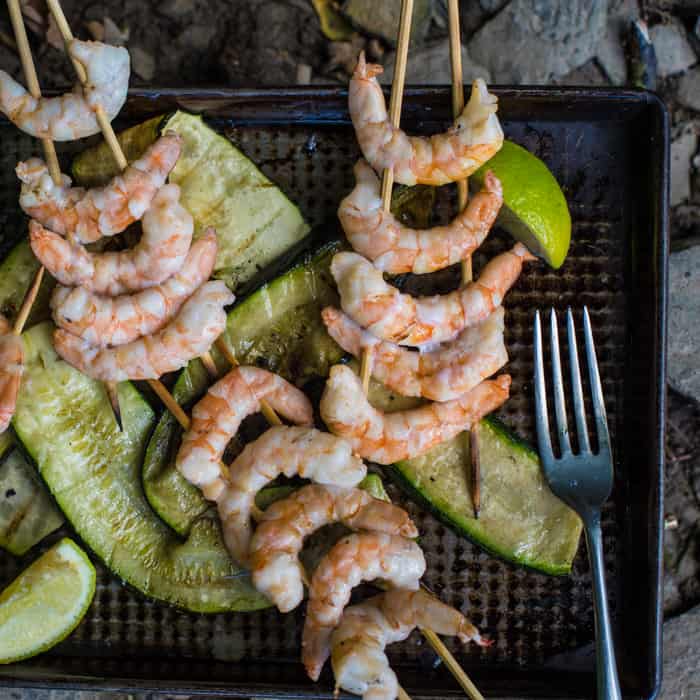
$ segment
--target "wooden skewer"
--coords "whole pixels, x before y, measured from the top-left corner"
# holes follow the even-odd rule
[[[413,7],[413,0],[403,0],[402,2],[394,72],[389,109],[389,117],[393,127],[398,128],[400,123],[408,53]],[[382,207],[386,212],[390,211],[394,174],[392,168],[385,168],[382,173],[381,190]],[[361,379],[364,393],[367,394],[372,371],[373,359],[373,346],[364,349],[361,359]]]
[[[8,8],[13,29],[16,43],[29,93],[37,100],[42,96],[21,12],[19,0],[8,0]],[[42,265],[38,270],[24,298],[16,319],[13,330],[14,335],[21,334],[39,290],[44,274],[44,269]],[[61,174],[55,147],[51,139],[45,138],[41,140],[50,175],[55,184],[59,185],[61,181]]]
[[[96,117],[108,145],[120,169],[123,170],[128,166],[128,162],[119,143],[110,121],[102,108],[98,106],[96,110]],[[149,384],[165,405],[186,430],[189,424],[189,419],[164,385],[158,380],[149,380]],[[67,48],[73,39],[73,35],[59,0],[47,0],[47,4]],[[278,425],[282,422],[267,402],[262,401],[262,412],[271,424]],[[210,353],[206,352],[200,358],[208,372],[212,377],[217,375],[217,368]],[[226,357],[232,366],[237,365],[235,357],[223,340],[216,345]],[[85,68],[82,64],[71,57],[76,73],[81,84],[85,83],[87,79]]]
[[[41,91],[18,0],[8,0],[8,8],[24,73],[28,91],[36,99],[41,98]],[[44,269],[42,265],[38,270],[32,283],[26,294],[15,322],[13,332],[16,336],[21,334],[37,295],[44,275]],[[42,138],[41,140],[49,173],[56,186],[61,184],[61,172],[54,144],[50,138]],[[107,391],[117,424],[121,430],[121,415],[119,407],[118,396],[115,384],[106,384]]]
[[[210,353],[206,351],[200,358],[209,376],[213,379],[218,376],[218,370],[214,361]]]
[[[364,394],[367,395],[369,390],[369,385],[372,373],[374,353],[373,346],[370,345],[364,349],[361,358],[360,376]]]
[[[402,4],[394,74],[389,114],[392,125],[397,128],[400,124],[400,119],[405,80],[413,5],[413,0],[403,0]],[[421,628],[422,634],[472,700],[484,700],[481,695],[449,650],[432,630]],[[385,169],[382,174],[382,205],[385,211],[390,210],[393,181],[393,170]],[[372,364],[372,346],[364,349],[361,360],[361,376],[363,388],[367,394]],[[411,700],[401,687],[399,691],[399,700]]]
[[[233,352],[222,336],[219,336],[215,342],[216,347],[226,359],[232,367],[238,366],[238,361]],[[274,410],[267,401],[263,400],[260,402],[261,406],[261,411],[267,420],[272,425],[282,425],[282,422]]]
[[[413,0],[403,0],[401,9],[399,31],[389,111],[389,117],[393,127],[398,128],[400,124],[408,54],[413,7]],[[381,194],[383,210],[390,211],[392,190],[394,179],[393,169],[385,168],[382,174]]]
[[[467,696],[473,700],[484,700],[483,696],[437,634],[430,629],[421,627],[420,630],[423,635],[443,661],[447,667],[464,691]]]
[[[128,162],[120,146],[110,122],[103,108],[98,105],[95,111],[97,121],[110,148],[115,158],[120,170],[124,170],[128,166]],[[47,0],[47,4],[50,11],[53,16],[67,49],[69,44],[74,38],[72,32],[59,1],[60,0]],[[87,83],[87,74],[84,65],[76,60],[69,54],[77,76],[81,84]]]
[[[413,10],[413,0],[402,0],[399,30],[395,65],[390,102],[389,115],[393,127],[399,127],[404,87],[411,25]],[[393,170],[388,168],[383,170],[382,176],[381,189],[382,206],[385,211],[389,211],[391,207],[391,200],[394,177]],[[364,349],[361,359],[361,379],[364,393],[367,394],[372,371],[373,357],[373,345]],[[398,694],[398,700],[411,700],[409,694],[399,685]]]
[[[21,335],[34,302],[36,298],[42,282],[44,274],[44,268],[42,265],[38,270],[29,288],[26,293],[19,311],[16,318],[13,330],[13,334],[17,336]]]
[[[48,7],[55,19],[67,48],[73,36],[60,4],[55,0],[47,0]],[[116,382],[104,382],[114,415],[120,430],[122,429],[121,409],[119,407],[119,394]],[[104,123],[108,126],[113,138],[117,142],[112,126],[102,108],[98,107],[96,113],[98,122],[103,131],[105,131]],[[79,81],[83,86],[87,81],[87,74],[84,66],[71,56],[72,62]],[[126,159],[120,149],[121,158],[117,158],[120,170],[126,168],[127,164]],[[109,139],[106,131],[105,138]]]
[[[8,8],[22,66],[29,93],[36,99],[41,98],[41,91],[22,16],[19,0],[8,0]],[[53,141],[47,137],[41,139],[49,172],[55,184],[61,184],[61,174],[55,147]]]
[[[448,9],[449,35],[452,81],[452,100],[453,114],[455,118],[459,116],[464,108],[464,96],[463,77],[461,57],[461,48],[459,10],[458,0],[448,0]],[[471,490],[474,518],[479,519],[481,507],[481,475],[479,453],[479,444],[478,423],[471,429],[469,437],[471,473],[470,486]],[[460,212],[466,207],[468,196],[468,184],[466,179],[457,182],[458,194],[458,207]],[[472,257],[468,256],[462,263],[462,280],[463,284],[470,282],[473,276],[472,263]]]
[[[398,692],[397,694],[398,700],[411,700],[410,696],[407,693],[399,684],[398,688]]]
[[[452,97],[453,117],[458,117],[464,109],[464,98],[463,75],[461,57],[461,45],[458,0],[448,0],[449,39],[452,82]],[[466,179],[457,182],[459,211],[461,212],[466,206],[468,198],[468,184]],[[471,261],[471,255],[462,262],[462,277],[465,282],[471,281],[472,276]]]

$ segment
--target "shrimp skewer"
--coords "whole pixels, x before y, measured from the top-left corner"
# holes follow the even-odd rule
[[[98,380],[118,382],[133,379],[156,379],[164,374],[181,368],[191,359],[204,353],[225,328],[226,322],[225,306],[231,304],[235,298],[222,281],[206,282],[194,293],[168,325],[153,335],[113,348],[98,348],[60,328],[54,332],[54,346],[60,356],[83,373]]]
[[[181,138],[173,132],[168,132],[147,149],[145,153],[122,173],[116,176],[105,187],[86,190],[80,187],[71,187],[70,177],[63,175],[61,184],[57,184],[49,177],[47,166],[42,160],[35,158],[19,163],[16,168],[17,177],[22,181],[20,205],[27,215],[52,231],[80,243],[94,242],[104,236],[110,236],[120,233],[135,221],[140,220],[151,205],[153,198],[166,181],[168,175],[178,160],[181,150]]]
[[[380,579],[389,583],[392,587],[418,590],[420,579],[425,571],[426,564],[422,549],[413,541],[396,535],[363,532],[346,536],[333,546],[321,561],[313,574],[309,590],[309,598],[302,635],[302,660],[311,679],[317,681],[322,668],[330,653],[331,634],[342,618],[343,610],[350,598],[352,589],[364,581]]]
[[[21,376],[24,368],[24,351],[21,338],[13,332],[12,328],[6,318],[0,314],[0,434],[6,430],[14,413],[21,380]]]
[[[313,423],[313,409],[305,394],[281,377],[261,368],[240,366],[233,369],[211,387],[193,409],[191,423],[183,438],[176,460],[176,468],[191,483],[200,488],[208,500],[217,500],[226,484],[219,465],[227,444],[236,434],[244,418],[261,410],[263,401],[294,423],[309,426]]]
[[[442,269],[465,259],[482,244],[495,221],[503,200],[502,188],[498,179],[490,172],[486,175],[484,189],[473,197],[468,206],[446,226],[440,226],[424,230],[416,230],[402,224],[390,212],[383,209],[379,180],[366,161],[360,160],[355,166],[356,187],[341,203],[337,213],[346,236],[355,251],[372,261],[377,269],[390,274],[397,274],[409,272],[420,274]]]
[[[369,530],[412,538],[418,537],[418,531],[406,512],[396,505],[374,498],[361,489],[326,486],[311,484],[300,489],[288,497],[273,504],[265,511],[252,538],[250,550],[251,571],[253,584],[273,601],[281,612],[289,612],[300,604],[303,598],[303,570],[298,558],[305,538],[325,525],[339,521],[352,530]]]
[[[90,253],[83,246],[68,241],[57,234],[47,230],[36,221],[30,221],[30,244],[36,256],[58,281],[67,286],[81,286],[93,293],[115,296],[157,285],[178,271],[182,266],[189,249],[194,229],[192,216],[179,202],[180,188],[176,185],[170,184],[162,187],[154,197],[151,206],[143,217],[143,234],[140,241],[132,249],[116,252]]]
[[[99,132],[101,128],[95,112],[101,107],[110,121],[118,114],[126,99],[128,88],[130,65],[129,53],[125,48],[112,46],[99,42],[87,42],[74,39],[68,44],[68,52],[72,60],[83,66],[87,74],[87,83],[83,86],[77,85],[72,92],[50,98],[42,97],[36,98],[31,95],[5,71],[0,71],[0,110],[21,130],[35,137],[63,141],[76,140]]]
[[[430,351],[415,352],[386,341],[382,341],[363,329],[342,312],[327,306],[322,312],[322,317],[330,336],[346,351],[359,358],[368,347],[373,351],[372,374],[390,389],[404,396],[422,397],[441,402],[455,399],[474,388],[483,380],[497,372],[508,360],[504,339],[504,307],[498,307],[485,321],[466,329],[453,341]]]
[[[394,700],[398,695],[398,681],[385,652],[385,647],[389,644],[405,640],[416,626],[428,628],[441,635],[457,636],[463,644],[473,641],[480,646],[489,646],[490,642],[484,640],[475,626],[457,610],[443,603],[423,590],[413,591],[396,588],[347,608],[331,639],[331,661],[337,685],[368,700]]]
[[[424,184],[441,185],[463,179],[475,171],[501,148],[504,137],[497,115],[498,101],[488,90],[483,80],[477,78],[472,85],[471,98],[448,132],[428,137],[409,137],[399,128],[392,125],[388,117],[384,96],[376,77],[383,70],[381,66],[367,63],[362,51],[349,86],[349,110],[360,147],[365,158],[375,170],[393,169],[395,181],[407,185]]]
[[[232,557],[241,564],[247,564],[252,533],[251,516],[254,505],[255,494],[268,483],[281,474],[288,477],[299,476],[323,484],[348,488],[356,486],[366,475],[366,467],[362,460],[352,454],[351,446],[347,441],[309,427],[276,426],[271,428],[255,441],[247,445],[229,468],[229,483],[215,495],[225,540]]]
[[[359,378],[348,366],[336,365],[331,370],[320,404],[321,416],[331,432],[349,441],[357,454],[366,459],[382,464],[388,464],[422,455],[436,445],[468,429],[483,417],[501,406],[508,399],[511,377],[503,374],[494,380],[486,380],[459,398],[443,403],[431,403],[413,409],[384,414],[370,405],[365,395]]]
[[[518,279],[524,262],[536,259],[523,244],[519,243],[510,251],[498,255],[487,264],[478,280],[448,294],[413,298],[385,282],[381,272],[377,270],[365,259],[356,253],[342,252],[335,255],[331,265],[331,271],[337,283],[343,310],[357,323],[379,338],[402,345],[418,346],[451,340],[466,327],[482,322],[502,303],[504,295]]]
[[[214,229],[210,229],[192,245],[181,269],[161,285],[151,287],[131,295],[125,295],[114,298],[96,295],[80,287],[70,288],[58,285],[54,290],[51,301],[55,324],[74,335],[79,336],[95,347],[122,345],[158,331],[177,313],[185,302],[210,276],[214,267],[217,251],[217,241]]]

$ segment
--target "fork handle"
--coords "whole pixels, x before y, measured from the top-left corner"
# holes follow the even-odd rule
[[[593,588],[597,667],[596,671],[598,700],[623,700],[620,688],[608,605],[600,519],[600,510],[583,519],[591,571]]]

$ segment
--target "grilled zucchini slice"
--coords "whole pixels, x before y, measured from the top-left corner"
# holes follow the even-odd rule
[[[13,425],[19,438],[36,463],[40,474],[69,521],[81,538],[117,576],[149,596],[195,612],[249,611],[267,607],[269,602],[254,590],[247,577],[232,562],[223,544],[218,520],[206,517],[198,518],[184,541],[157,517],[144,497],[140,482],[140,475],[143,453],[155,421],[153,411],[130,383],[120,383],[119,390],[124,432],[118,432],[103,386],[82,374],[57,357],[51,343],[51,323],[37,325],[25,334],[26,368]]]

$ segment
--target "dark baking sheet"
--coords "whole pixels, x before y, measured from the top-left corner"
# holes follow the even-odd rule
[[[658,691],[661,665],[661,518],[664,428],[666,260],[667,256],[668,122],[663,104],[650,93],[617,90],[497,88],[505,134],[545,160],[565,190],[573,218],[573,243],[567,263],[556,273],[540,263],[529,267],[506,301],[509,369],[514,379],[512,397],[500,415],[529,440],[534,440],[532,401],[532,319],[535,308],[579,309],[586,303],[591,311],[615,451],[616,479],[613,500],[604,511],[606,562],[621,678],[626,698],[653,698]],[[308,681],[298,660],[302,610],[283,616],[274,612],[204,616],[183,612],[144,598],[98,565],[97,596],[75,634],[44,656],[0,669],[0,685],[169,691],[231,695],[329,697],[333,686],[328,668],[317,686]],[[449,645],[483,692],[548,696],[592,696],[594,687],[593,622],[588,565],[582,546],[570,577],[553,578],[504,563],[443,527],[431,516],[411,507],[420,527],[428,561],[427,584],[445,600],[466,612],[496,643],[488,649]],[[304,88],[283,90],[133,91],[117,127],[178,107],[204,113],[211,123],[241,147],[299,206],[312,225],[333,220],[339,199],[352,187],[352,165],[359,154],[347,114],[345,90]],[[416,632],[407,642],[391,647],[390,654],[403,686],[414,698],[460,695],[457,685]],[[5,122],[0,123],[0,239],[3,251],[27,226],[17,204],[18,185],[12,170],[17,161],[39,151],[39,144]],[[408,131],[431,133],[449,124],[450,98],[448,88],[407,89],[401,122]],[[37,554],[18,560],[0,552],[0,583],[7,583]],[[475,268],[509,244],[506,236],[495,233],[476,255]],[[453,213],[454,192],[440,189],[438,215],[445,220]],[[77,144],[61,145],[65,168]]]

